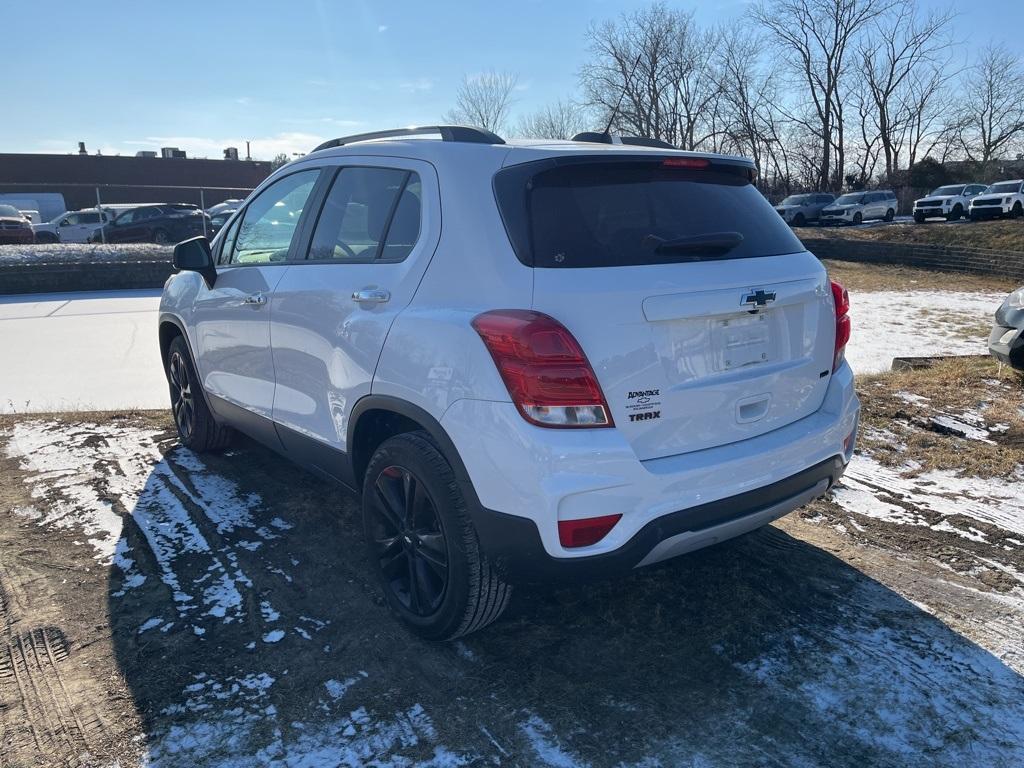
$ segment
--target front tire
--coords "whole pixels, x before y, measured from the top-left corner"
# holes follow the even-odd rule
[[[156,229],[153,234],[153,242],[158,245],[170,245],[172,241],[168,232],[163,229]]]
[[[362,497],[364,528],[368,552],[390,607],[410,630],[429,640],[450,640],[480,629],[495,621],[506,608],[512,592],[481,551],[465,500],[449,464],[426,432],[418,431],[390,437],[374,452],[364,477]]]
[[[860,225],[863,221],[863,217],[861,212],[856,212],[853,217],[852,223],[855,225]]]
[[[963,215],[963,210],[961,204],[956,204],[951,212],[946,217],[946,221],[956,221],[960,219]]]
[[[1020,218],[1024,213],[1024,208],[1020,202],[1016,202],[1011,211],[1010,218]]]
[[[187,345],[183,337],[179,335],[170,342],[165,363],[165,372],[168,381],[172,412],[180,442],[186,447],[197,452],[220,450],[228,446],[232,434],[230,429],[217,423],[209,410]]]
[[[794,227],[802,227],[806,226],[806,220],[805,216],[801,213],[797,213],[793,220],[792,225]]]
[[[913,215],[915,223],[920,224],[925,223],[926,219],[925,214],[915,212]]]

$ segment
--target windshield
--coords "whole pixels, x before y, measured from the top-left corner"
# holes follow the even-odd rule
[[[785,198],[781,203],[781,205],[787,205],[798,206],[806,204],[810,202],[810,195],[793,195]]]
[[[658,162],[586,162],[550,168],[524,178],[530,167],[510,167],[496,184],[502,213],[520,259],[531,266],[560,268],[628,266],[728,258],[745,258],[802,252],[804,247],[750,180],[747,170],[740,166],[715,166],[699,170],[666,166]],[[516,209],[521,210],[525,194],[525,220],[520,224]]]
[[[931,196],[951,196],[960,195],[964,189],[964,185],[953,185],[951,186],[944,186],[936,189],[929,193]]]
[[[985,191],[988,193],[996,193],[1017,192],[1020,186],[1020,182],[1003,182],[1001,183],[993,184]]]
[[[862,193],[855,193],[853,194],[848,194],[840,196],[835,202],[836,205],[850,205],[859,204],[864,196]]]
[[[0,216],[7,217],[12,217],[23,218],[22,214],[18,210],[12,206],[8,205],[0,205]]]

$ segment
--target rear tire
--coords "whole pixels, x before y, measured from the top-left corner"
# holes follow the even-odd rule
[[[409,629],[428,640],[450,640],[478,630],[495,621],[507,607],[512,591],[483,554],[465,501],[450,465],[425,431],[400,434],[384,441],[372,456],[363,481],[362,501],[365,538],[372,565],[377,574],[389,606]]]
[[[169,387],[172,413],[180,442],[186,447],[199,453],[224,449],[229,445],[232,435],[230,428],[220,425],[209,410],[187,345],[183,337],[179,335],[170,342],[165,363],[165,371]]]
[[[893,209],[888,209],[884,217],[884,222],[893,222],[895,215],[895,213]]]

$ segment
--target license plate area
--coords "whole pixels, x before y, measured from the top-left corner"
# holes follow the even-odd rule
[[[721,371],[729,371],[770,361],[772,357],[771,330],[771,313],[766,311],[756,313],[713,320],[712,336],[715,348],[719,353],[717,357],[717,369]]]

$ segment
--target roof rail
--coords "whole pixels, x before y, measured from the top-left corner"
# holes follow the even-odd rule
[[[572,137],[571,141],[642,146],[665,149],[676,149],[678,148],[663,140],[640,137],[621,137],[613,134],[593,131],[579,133]]]
[[[486,129],[470,126],[448,125],[439,125],[435,126],[421,126],[386,130],[359,134],[333,139],[323,143],[315,148],[313,152],[321,150],[369,140],[392,138],[404,136],[437,134],[441,136],[442,141],[449,142],[477,143],[486,144],[505,144],[504,140],[494,133]]]

